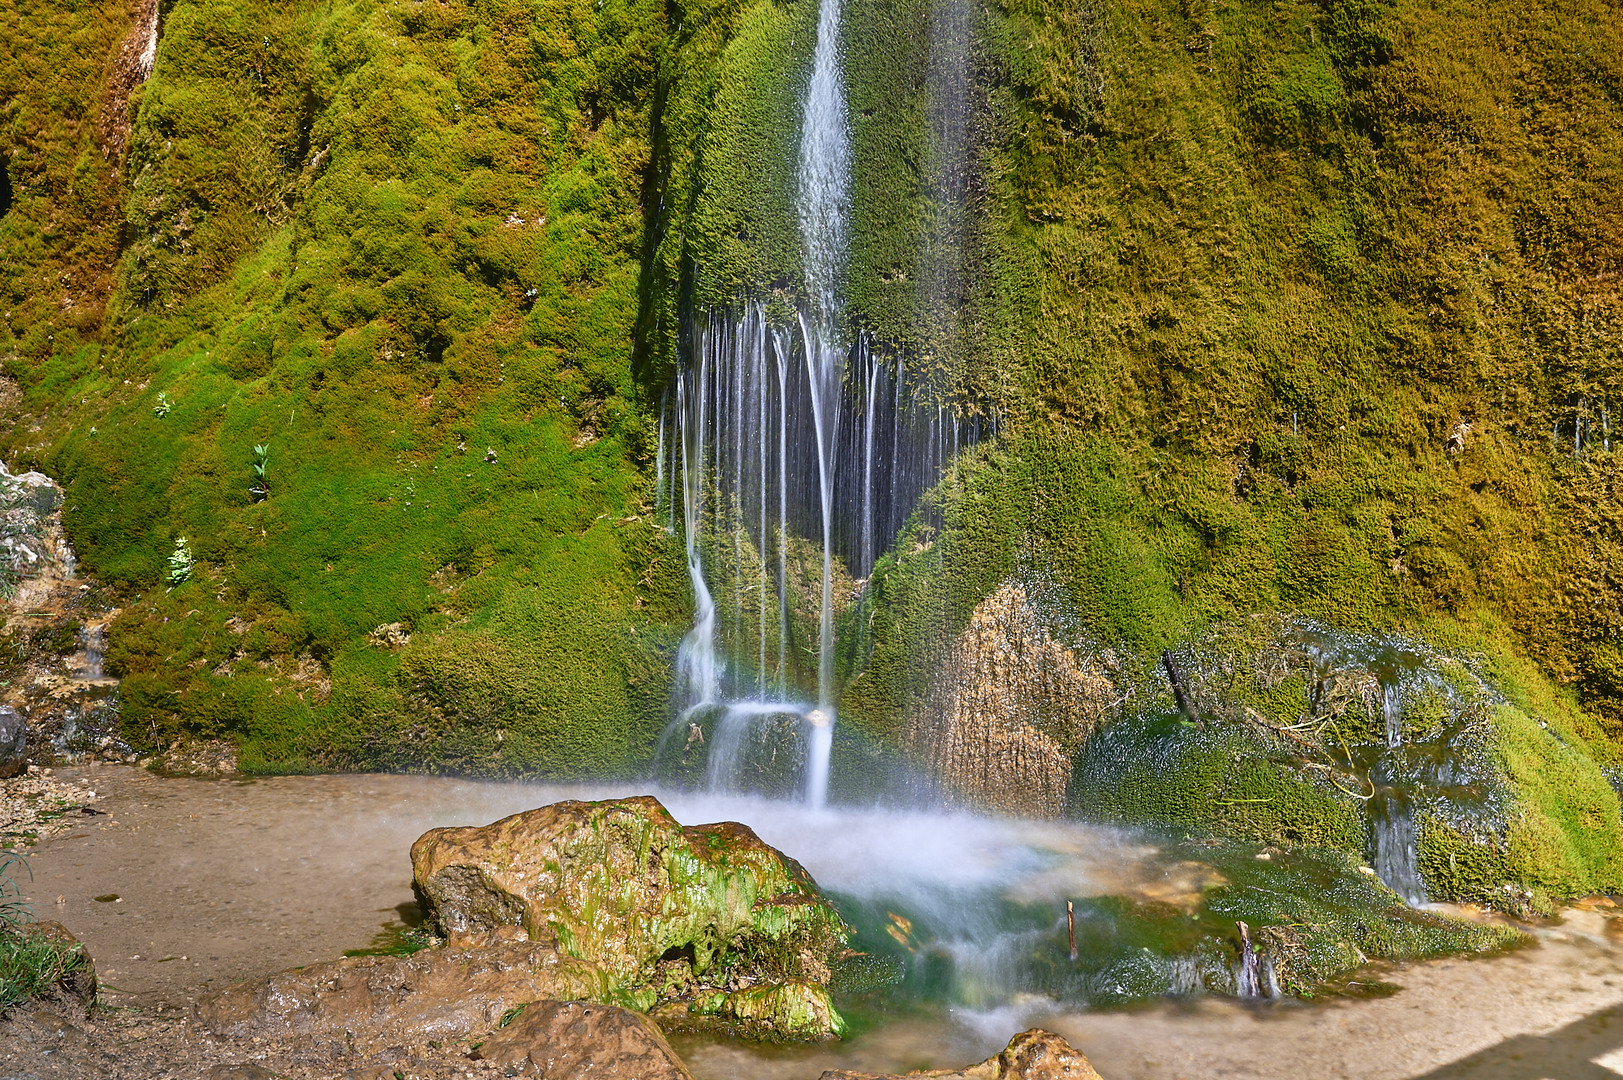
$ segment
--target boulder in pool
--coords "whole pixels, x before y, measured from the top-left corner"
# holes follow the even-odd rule
[[[802,1039],[838,1036],[846,1026],[828,997],[829,961],[843,950],[851,932],[804,868],[737,822],[683,828],[653,796],[600,802],[564,801],[506,818],[484,827],[431,829],[412,846],[414,882],[426,918],[446,937],[490,932],[504,926],[522,927],[530,939],[591,964],[615,983],[611,1002],[653,1013],[666,1029],[719,1028],[758,1038]]]
[[[1003,1051],[984,1062],[955,1071],[946,1070],[908,1073],[905,1077],[844,1071],[826,1071],[820,1080],[920,1080],[925,1077],[934,1080],[1102,1080],[1085,1056],[1058,1034],[1035,1028],[1016,1034]]]

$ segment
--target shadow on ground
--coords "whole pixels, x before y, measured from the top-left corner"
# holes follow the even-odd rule
[[[1546,1034],[1517,1036],[1414,1078],[1418,1080],[1619,1080],[1623,1070],[1623,1004],[1603,1009]],[[1595,1061],[1609,1057],[1619,1068],[1609,1068]]]

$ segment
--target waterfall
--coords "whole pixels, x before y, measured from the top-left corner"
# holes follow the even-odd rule
[[[104,639],[105,625],[91,624],[84,624],[79,631],[79,642],[84,659],[82,664],[76,674],[76,678],[85,681],[97,681],[104,678],[103,665],[105,648]]]
[[[840,0],[821,0],[816,48],[803,117],[799,165],[798,205],[804,272],[812,313],[819,333],[831,339],[841,322],[838,286],[846,254],[846,235],[849,210],[850,154],[844,85],[839,65]]]
[[[1394,785],[1394,774],[1401,762],[1403,695],[1399,683],[1382,681],[1381,704],[1387,746],[1371,775],[1376,791],[1370,807],[1374,869],[1379,878],[1408,903],[1419,904],[1428,900],[1418,865],[1418,827],[1412,800]]]
[[[823,566],[819,626],[818,708],[808,716],[812,726],[806,777],[806,801],[819,807],[825,800],[835,710],[833,688],[834,675],[832,522],[840,398],[846,355],[841,343],[838,281],[845,261],[850,178],[849,143],[844,86],[839,64],[840,0],[821,0],[816,48],[803,118],[799,168],[799,212],[804,274],[811,311],[802,311],[799,318],[815,429],[820,498]]]
[[[684,426],[681,434],[684,530],[686,565],[695,597],[696,621],[680,644],[678,656],[679,676],[686,688],[689,704],[678,719],[687,722],[700,709],[716,702],[718,695],[718,669],[715,644],[716,611],[714,601],[705,579],[699,542],[701,524],[702,462],[706,404],[705,365],[701,362],[696,373],[679,375],[677,383],[677,409],[685,413],[689,398],[696,413],[693,422]],[[689,387],[696,378],[697,387]]]
[[[844,82],[840,66],[840,1],[821,0],[812,69],[806,88],[795,191],[804,289],[791,319],[773,319],[759,302],[695,315],[683,336],[685,362],[662,406],[655,500],[666,476],[663,445],[671,444],[669,519],[675,526],[678,500],[696,617],[678,652],[678,690],[682,704],[661,739],[656,758],[675,742],[705,743],[704,784],[716,791],[741,785],[755,736],[781,738],[787,720],[796,736],[804,800],[818,808],[826,797],[837,705],[835,620],[845,578],[864,580],[959,448],[979,440],[981,423],[963,418],[926,385],[909,383],[900,357],[886,355],[849,324],[842,298],[850,219],[851,155]],[[801,572],[814,550],[822,563],[815,594]],[[808,670],[815,650],[815,702]]]
[[[835,601],[839,578],[868,576],[925,491],[941,476],[954,446],[976,442],[982,429],[903,385],[900,368],[873,354],[860,334],[849,355],[856,378],[818,382],[818,372],[834,365],[808,319],[795,333],[771,325],[761,305],[746,305],[738,315],[713,313],[697,320],[688,365],[675,379],[667,428],[671,435],[680,519],[696,617],[678,653],[678,690],[683,704],[661,741],[661,751],[690,734],[689,724],[716,724],[707,739],[706,785],[723,791],[733,786],[750,731],[774,717],[792,716],[801,723],[807,800],[819,804],[825,788],[835,706]],[[797,691],[811,683],[796,661],[815,639],[815,701],[802,700]],[[790,570],[815,551],[820,571],[814,592]]]

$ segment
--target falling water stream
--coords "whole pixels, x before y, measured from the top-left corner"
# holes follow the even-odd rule
[[[1401,685],[1395,681],[1381,684],[1381,702],[1387,749],[1370,773],[1374,789],[1370,812],[1374,869],[1384,883],[1410,904],[1424,904],[1428,898],[1418,865],[1418,829],[1412,800],[1393,783],[1393,767],[1403,748],[1402,727],[1403,697]]]
[[[789,721],[801,748],[803,797],[814,808],[825,802],[837,708],[835,618],[840,569],[863,580],[958,448],[977,441],[981,429],[908,380],[903,359],[882,355],[848,322],[841,295],[850,219],[851,155],[844,81],[840,66],[840,1],[821,0],[812,68],[806,89],[795,191],[805,293],[793,324],[775,324],[758,303],[698,315],[691,329],[689,355],[662,407],[656,489],[664,495],[673,526],[680,515],[696,617],[678,653],[680,708],[662,737],[659,754],[708,738],[705,786],[718,792],[737,788],[742,751],[753,732]],[[812,553],[804,538],[814,536],[821,567],[815,598],[798,572]],[[816,655],[815,701],[799,676],[798,658]],[[815,642],[796,640],[805,630],[815,623]]]

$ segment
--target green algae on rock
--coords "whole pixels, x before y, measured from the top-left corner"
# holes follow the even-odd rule
[[[1507,684],[1514,701],[1491,679],[1487,656],[1438,648],[1407,636],[1339,633],[1311,620],[1274,616],[1220,625],[1174,651],[1186,695],[1202,721],[1198,727],[1178,716],[1161,672],[1138,685],[1134,714],[1098,732],[1077,755],[1072,811],[1108,820],[1157,823],[1269,844],[1328,847],[1367,857],[1392,884],[1400,853],[1416,899],[1474,902],[1520,914],[1548,912],[1563,899],[1623,888],[1623,811],[1599,759],[1611,749],[1590,738],[1558,709],[1543,708],[1535,719],[1524,690]],[[1391,835],[1388,805],[1400,811],[1405,837]],[[1407,854],[1389,850],[1394,842],[1411,847]]]
[[[729,822],[684,829],[653,796],[598,802],[564,801],[503,819],[485,827],[431,829],[412,848],[414,881],[426,918],[446,934],[483,933],[505,926],[522,926],[532,941],[552,943],[562,952],[594,964],[613,981],[612,1001],[653,1012],[667,1026],[722,1026],[760,1037],[794,1039],[838,1036],[846,1026],[829,997],[830,962],[843,949],[850,931],[801,866],[760,840],[747,826]]]

